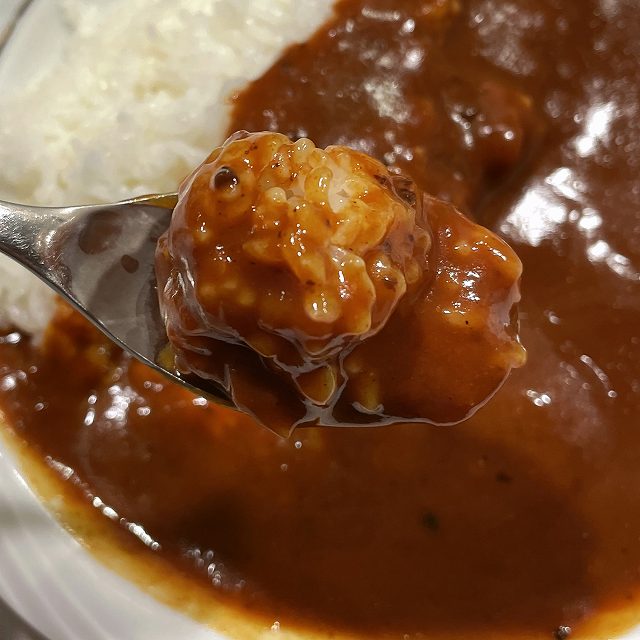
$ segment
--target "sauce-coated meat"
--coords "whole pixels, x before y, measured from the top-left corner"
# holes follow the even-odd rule
[[[245,409],[271,429],[285,433],[298,424],[385,424],[409,420],[443,423],[459,422],[490,398],[512,367],[521,365],[525,354],[517,339],[517,305],[521,263],[511,249],[494,234],[463,217],[452,205],[425,195],[410,180],[389,172],[381,162],[346,147],[330,146],[323,150],[304,138],[294,142],[281,134],[240,132],[215,151],[182,184],[169,231],[160,239],[156,261],[161,305],[173,354],[169,363],[179,371],[214,380],[228,390],[237,406]]]

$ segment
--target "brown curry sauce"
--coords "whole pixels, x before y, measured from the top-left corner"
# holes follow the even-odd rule
[[[88,491],[128,520],[142,523],[173,570],[211,587],[211,593],[267,620],[375,635],[386,633],[394,637],[552,638],[569,625],[572,638],[602,638],[616,631],[588,631],[604,612],[631,607],[640,593],[640,128],[640,9],[631,1],[513,0],[431,1],[354,0],[340,3],[335,18],[305,44],[288,50],[272,69],[237,98],[232,129],[276,129],[293,136],[309,135],[319,144],[350,143],[399,168],[429,192],[449,200],[504,235],[515,246],[524,264],[521,334],[530,358],[488,405],[467,422],[451,429],[410,425],[379,429],[307,429],[283,441],[237,414],[202,403],[128,359],[67,310],[59,310],[42,354],[15,334],[0,345],[1,373],[15,377],[17,387],[0,398],[9,422],[37,451],[74,469]]]

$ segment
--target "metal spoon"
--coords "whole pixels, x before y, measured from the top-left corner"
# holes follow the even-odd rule
[[[234,406],[224,388],[211,381],[195,377],[184,377],[164,368],[158,361],[160,353],[167,343],[165,328],[159,311],[154,266],[154,256],[157,239],[168,227],[177,199],[176,194],[148,196],[112,204],[60,208],[36,207],[0,201],[0,252],[9,256],[31,271],[73,305],[100,330],[135,357],[171,379],[216,402],[229,406]]]

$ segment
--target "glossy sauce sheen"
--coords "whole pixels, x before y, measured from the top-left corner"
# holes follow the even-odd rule
[[[61,311],[42,357],[15,336],[0,346],[3,376],[12,376],[16,388],[2,393],[3,408],[18,432],[43,454],[75,469],[87,489],[129,521],[142,523],[173,569],[211,587],[211,597],[221,597],[281,625],[308,624],[329,631],[352,630],[368,638],[383,632],[392,637],[565,638],[561,625],[572,627],[571,638],[608,638],[615,629],[588,630],[605,612],[634,606],[640,587],[640,183],[640,6],[631,0],[479,0],[440,2],[354,0],[340,4],[336,18],[305,45],[291,49],[269,73],[238,97],[232,129],[275,129],[294,136],[307,135],[320,144],[349,143],[402,168],[424,189],[451,200],[508,238],[524,261],[521,333],[530,357],[489,404],[463,425],[448,429],[412,425],[374,430],[303,430],[285,442],[230,412],[201,405],[184,391],[169,388],[97,338],[80,320]]]

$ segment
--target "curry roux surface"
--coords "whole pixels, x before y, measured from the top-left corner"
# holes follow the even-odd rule
[[[422,188],[449,199],[501,233],[515,246],[524,262],[521,330],[530,358],[486,407],[465,424],[450,429],[411,425],[379,429],[300,430],[287,442],[230,412],[203,405],[126,358],[63,308],[59,313],[41,355],[15,333],[0,345],[1,372],[18,383],[0,397],[8,420],[33,449],[74,469],[85,488],[69,487],[69,492],[95,495],[129,521],[140,523],[161,547],[154,553],[135,540],[141,552],[167,560],[167,576],[179,575],[265,620],[362,633],[363,637],[550,638],[562,624],[572,627],[572,638],[608,638],[616,629],[596,627],[608,611],[631,611],[640,591],[640,280],[640,7],[633,0],[467,0],[355,0],[339,4],[335,19],[306,44],[290,49],[272,69],[238,97],[232,129],[272,129],[313,138],[318,144],[347,143],[362,148],[412,176]]]

